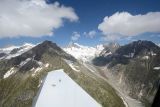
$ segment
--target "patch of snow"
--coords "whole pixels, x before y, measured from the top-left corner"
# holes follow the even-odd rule
[[[49,72],[47,76],[41,89],[40,90],[37,100],[34,104],[33,107],[100,107],[102,106],[98,103],[86,92],[75,82],[62,70],[55,70],[57,71],[53,71]]]
[[[79,66],[75,66],[71,63],[68,65],[75,71],[79,72],[81,70],[77,69],[78,67]]]
[[[34,76],[40,71],[44,68],[41,67],[38,67],[38,69],[37,67],[32,75],[33,76]],[[33,69],[33,68],[32,67],[32,69]]]
[[[21,67],[25,65],[25,64],[31,60],[31,58],[27,58],[26,60],[21,62],[19,66]]]
[[[129,58],[130,58],[130,55],[123,55],[124,57]]]
[[[100,54],[98,55],[106,57],[107,56],[112,54],[112,52],[108,52],[108,50],[102,50]]]
[[[141,89],[140,92],[138,96],[140,97],[138,98],[141,98],[143,94]]]
[[[79,67],[75,65],[74,64],[73,62],[69,60],[65,60],[66,63],[75,71],[79,72],[81,70],[78,69]]]
[[[34,60],[38,63],[39,66],[43,66],[43,62],[38,61]]]
[[[34,66],[30,71],[34,71],[35,70]]]
[[[148,60],[149,58],[149,56],[143,56],[142,60],[143,59],[144,59]]]
[[[3,77],[4,79],[7,78],[13,74],[17,72],[13,69],[15,68],[13,66],[10,70],[5,73]]]
[[[45,63],[45,67],[49,67],[49,63],[47,63],[46,65]]]
[[[131,58],[133,58],[135,53],[131,53]]]
[[[160,70],[160,67],[155,67],[152,69],[156,70]]]
[[[43,69],[41,68],[43,67],[38,67],[37,69],[36,67],[35,73]]]
[[[39,88],[41,86],[42,82],[42,80],[41,80],[38,86]]]
[[[154,56],[158,55],[155,53],[150,54],[153,56]]]
[[[123,97],[121,96],[120,96],[125,106],[125,107],[129,107],[127,103]]]
[[[104,54],[105,57],[112,54],[112,52],[109,52],[107,53]]]
[[[156,56],[156,52],[155,54],[153,51],[151,51],[148,53],[152,56]]]
[[[23,53],[19,53],[15,54],[12,54],[11,56],[11,54],[6,57],[5,59],[10,59],[17,56],[21,55]]]
[[[31,43],[25,43],[21,46],[32,47],[36,46],[35,45]]]

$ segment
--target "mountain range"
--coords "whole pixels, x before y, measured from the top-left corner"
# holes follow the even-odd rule
[[[109,106],[111,107],[112,106],[116,107],[117,106],[124,107],[124,105],[122,99],[118,96],[116,92],[110,85],[94,74],[83,65],[75,58],[71,55],[67,53],[61,48],[54,43],[50,41],[45,41],[37,45],[33,46],[29,49],[27,51],[23,49],[24,51],[20,54],[19,51],[15,52],[16,55],[12,57],[8,58],[8,56],[12,55],[11,52],[16,49],[16,50],[20,50],[22,46],[11,49],[5,55],[1,57],[0,64],[1,68],[0,69],[0,106],[3,107],[31,107],[35,97],[41,85],[43,80],[49,71],[51,71],[59,69],[64,69],[64,72],[67,74],[77,83],[87,92],[100,104],[105,107]],[[6,49],[3,49],[2,53],[6,53],[3,51]]]
[[[160,83],[160,47],[150,41],[144,41],[138,40],[140,41],[135,41],[126,45],[122,46],[121,46],[115,50],[112,54],[107,55],[103,54],[101,56],[97,57],[93,60],[93,63],[97,66],[101,68],[101,71],[104,77],[108,78],[109,74],[114,78],[116,82],[115,83],[127,94],[133,97],[133,98],[141,100],[143,102],[148,103],[152,103],[152,102],[157,90]],[[104,50],[108,51],[108,48],[104,49]]]
[[[158,87],[160,82],[160,47],[150,41],[142,41],[140,40],[121,46],[117,43],[110,43],[106,45],[101,44],[94,47],[84,46],[80,45],[77,43],[70,43],[67,47],[63,48],[59,47],[56,43],[52,43],[51,41],[45,41],[36,45],[30,44],[25,44],[21,46],[13,46],[5,48],[0,48],[0,107],[31,107],[34,99],[41,85],[43,80],[48,72],[53,70],[62,69],[77,83],[87,92],[100,104],[104,107],[122,107],[129,106],[134,107],[132,99],[128,101],[129,96],[135,100],[140,101],[145,107],[150,106],[156,93]],[[122,95],[123,92],[126,95]]]

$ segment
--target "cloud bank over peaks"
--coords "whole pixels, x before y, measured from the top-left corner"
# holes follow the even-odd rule
[[[98,28],[106,38],[113,40],[117,39],[123,36],[123,37],[136,36],[147,32],[154,33],[160,33],[160,12],[150,12],[146,14],[143,14],[133,15],[127,12],[118,12],[110,16],[106,16],[103,21],[103,22],[98,25]]]

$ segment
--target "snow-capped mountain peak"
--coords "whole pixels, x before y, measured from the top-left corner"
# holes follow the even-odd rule
[[[84,62],[90,61],[91,60],[98,55],[99,55],[100,52],[104,49],[103,45],[98,45],[95,47],[84,46],[77,43],[71,43],[73,44],[69,44],[69,46],[65,48],[63,48],[65,52],[66,51],[69,55],[70,54],[75,57],[75,58]]]
[[[19,46],[13,46],[15,45],[4,48],[0,48],[0,59],[10,59],[10,58],[18,56],[27,51],[34,47],[36,45],[29,43],[24,43],[23,45]]]
[[[3,53],[8,53],[14,49],[19,47],[17,46],[10,46],[5,48],[0,48],[0,53],[5,52]]]

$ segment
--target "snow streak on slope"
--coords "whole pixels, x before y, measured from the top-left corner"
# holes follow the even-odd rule
[[[66,48],[63,48],[65,52],[66,51],[69,55],[70,54],[75,57],[75,58],[84,62],[90,61],[91,60],[100,54],[100,52],[104,49],[103,45],[98,45],[95,47],[91,47],[79,45],[78,43],[74,43],[70,45]]]
[[[17,72],[13,69],[15,68],[13,66],[10,70],[5,73],[3,78],[5,78],[3,79],[7,78],[13,74]]]
[[[31,60],[33,59],[29,58],[28,58],[24,61],[23,61],[19,64],[21,68],[23,66]]]
[[[152,69],[156,70],[160,70],[160,67],[155,67]]]
[[[69,60],[63,60],[75,71],[80,72],[79,67],[80,66],[75,65],[74,62],[73,62]]]
[[[50,72],[49,72],[46,78],[38,97],[36,102],[34,106],[33,104],[33,107],[101,107],[101,105],[99,104],[88,94],[76,83],[65,73],[64,74],[63,70],[58,70]]]

